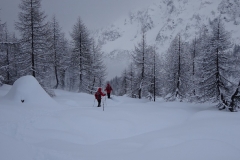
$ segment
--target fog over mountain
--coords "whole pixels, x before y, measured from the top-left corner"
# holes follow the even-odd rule
[[[63,30],[66,34],[66,36],[69,36],[69,32],[71,32],[73,26],[78,17],[80,16],[88,28],[92,30],[104,27],[111,23],[113,21],[117,19],[122,15],[127,15],[129,11],[135,8],[141,8],[149,5],[153,2],[158,0],[121,0],[115,1],[117,0],[41,0],[41,6],[42,10],[46,13],[47,19],[51,19],[54,14],[58,20]],[[0,0],[0,18],[3,22],[7,22],[8,28],[10,32],[15,31],[14,27],[14,23],[18,20],[19,7],[18,6],[21,2],[21,0]]]
[[[136,10],[129,13],[128,16],[122,18],[116,21],[109,26],[96,32],[94,36],[103,46],[102,48],[106,55],[107,66],[112,66],[107,70],[111,75],[108,77],[113,77],[120,74],[130,62],[131,54],[136,44],[140,42],[142,34],[141,29],[143,25],[147,26],[147,30],[146,34],[147,40],[147,44],[152,45],[156,44],[159,54],[164,54],[172,41],[179,32],[183,40],[187,42],[198,36],[200,28],[204,25],[208,25],[211,20],[220,16],[224,22],[226,30],[231,33],[232,41],[235,44],[240,42],[240,1],[232,0],[163,0],[148,6],[150,7],[140,10]]]

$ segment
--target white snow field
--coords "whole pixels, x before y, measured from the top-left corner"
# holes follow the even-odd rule
[[[94,96],[83,93],[73,93],[61,90],[55,90],[56,97],[52,98],[43,90],[33,76],[26,76],[17,80],[13,86],[3,85],[0,89],[0,160],[240,160],[240,113],[236,112],[220,111],[215,108],[213,104],[199,104],[175,102],[165,102],[159,98],[156,102],[151,102],[147,100],[132,99],[125,96],[121,97],[113,96],[113,99],[109,99],[103,98],[104,106],[104,112],[102,107],[96,107],[97,103],[94,103]],[[23,103],[20,101],[24,99]]]

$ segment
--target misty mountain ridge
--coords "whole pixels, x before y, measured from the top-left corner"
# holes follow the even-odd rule
[[[148,46],[156,44],[158,48],[158,53],[162,54],[167,50],[171,42],[179,32],[181,34],[181,38],[186,42],[190,41],[199,35],[200,28],[204,25],[208,26],[210,21],[220,16],[223,20],[226,30],[231,33],[232,40],[235,44],[239,44],[240,40],[240,0],[220,0],[222,1],[214,0],[162,0],[161,2],[155,3],[146,8],[130,12],[127,17],[123,17],[119,19],[106,28],[101,29],[96,32],[94,37],[96,37],[107,57],[114,61],[114,58],[118,63],[123,63],[123,66],[129,62],[130,53],[134,50],[134,48],[141,40],[142,33],[140,28],[143,24],[147,27],[146,38]]]

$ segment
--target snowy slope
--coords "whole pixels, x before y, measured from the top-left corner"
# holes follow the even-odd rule
[[[148,44],[157,44],[158,49],[158,53],[163,54],[167,50],[172,40],[179,32],[185,41],[189,41],[198,36],[199,29],[203,24],[208,25],[210,19],[212,20],[220,15],[224,20],[226,30],[232,33],[232,41],[236,43],[240,43],[240,2],[232,0],[162,0],[153,4],[146,8],[130,12],[127,17],[123,17],[108,27],[102,29],[95,33],[95,37],[103,44],[103,50],[106,54],[107,58],[110,54],[112,60],[117,59],[118,63],[124,62],[130,58],[129,54],[140,41],[141,39],[141,28],[142,24],[148,25],[148,29],[146,33]],[[123,55],[121,54],[127,53],[123,58],[119,58],[118,54]],[[121,70],[127,66],[123,64]],[[108,62],[108,66],[112,66]]]
[[[240,126],[240,119],[239,112],[230,113],[232,112],[218,111],[213,104],[194,104],[174,102],[164,102],[159,99],[155,102],[150,102],[147,100],[132,99],[127,97],[121,97],[113,96],[113,100],[103,99],[105,110],[102,107],[98,108],[93,96],[82,93],[72,93],[60,90],[55,90],[56,94],[55,98],[42,102],[42,104],[34,103],[19,103],[18,100],[6,98],[5,94],[14,94],[19,96],[19,92],[13,92],[12,87],[22,88],[19,83],[14,86],[5,86],[0,87],[0,160],[7,160],[80,160],[148,160],[146,159],[157,160],[161,159],[168,160],[211,160],[215,159],[220,160],[224,160],[228,159],[235,160],[240,160],[240,140],[239,136]],[[33,92],[26,84],[31,84],[35,89],[34,93],[26,99],[46,97],[37,84],[32,85],[33,79],[25,77],[25,93]],[[52,101],[58,103],[53,108]]]

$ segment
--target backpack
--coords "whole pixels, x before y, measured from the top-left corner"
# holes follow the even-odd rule
[[[110,85],[109,84],[106,88],[106,90],[111,91],[112,89]]]
[[[97,99],[101,99],[101,94],[97,91],[95,94],[95,98]]]

